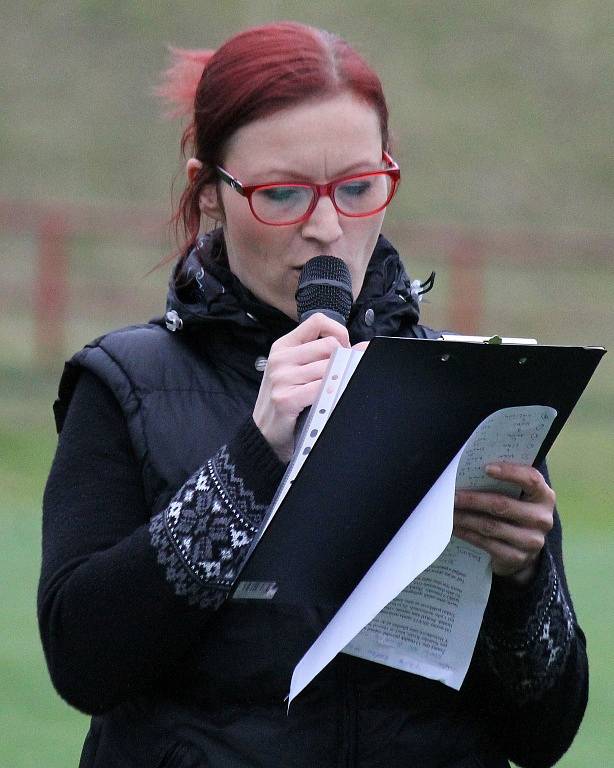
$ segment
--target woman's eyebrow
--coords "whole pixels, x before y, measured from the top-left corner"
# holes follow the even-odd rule
[[[261,173],[253,174],[253,178],[267,179],[272,182],[281,181],[305,181],[311,183],[321,182],[320,178],[311,182],[308,175],[300,173],[294,170],[286,168],[273,168]],[[377,164],[369,160],[365,160],[347,166],[338,171],[327,180],[344,177],[354,173],[367,172],[373,170],[377,170]]]

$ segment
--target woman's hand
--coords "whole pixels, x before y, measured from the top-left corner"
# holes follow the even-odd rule
[[[529,466],[510,463],[495,463],[487,467],[487,473],[494,478],[515,483],[522,489],[521,499],[514,499],[498,493],[465,490],[457,491],[455,500],[454,521],[454,535],[488,552],[491,556],[493,573],[507,578],[519,585],[527,585],[534,575],[539,554],[544,546],[545,537],[552,527],[555,495],[538,470]]]
[[[272,346],[254,410],[253,419],[263,435],[282,461],[287,462],[291,458],[294,448],[294,432],[298,415],[315,400],[328,365],[329,359],[336,347],[350,347],[348,332],[344,326],[320,313],[316,313],[285,336],[277,340]]]

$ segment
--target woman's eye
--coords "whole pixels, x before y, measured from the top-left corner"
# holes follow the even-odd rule
[[[264,196],[268,201],[273,202],[285,203],[297,200],[304,194],[304,190],[293,187],[273,187],[260,191],[260,194]]]
[[[367,180],[357,181],[347,183],[340,186],[337,190],[344,195],[356,197],[363,195],[369,191],[371,187],[371,182]]]

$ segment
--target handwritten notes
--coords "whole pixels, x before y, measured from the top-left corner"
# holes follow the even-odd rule
[[[532,464],[557,412],[548,406],[535,405],[498,410],[483,421],[425,496],[294,670],[290,688],[290,703],[340,651],[440,681],[456,689],[460,688],[470,662],[490,590],[491,576],[489,557],[486,553],[458,539],[451,537],[455,487],[495,491],[515,496],[520,492],[517,486],[494,480],[485,474],[485,465],[495,461],[510,461]]]

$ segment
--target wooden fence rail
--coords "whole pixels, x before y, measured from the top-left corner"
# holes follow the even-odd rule
[[[65,333],[71,276],[70,255],[73,239],[83,235],[111,239],[124,239],[143,244],[160,246],[168,241],[167,212],[152,207],[107,205],[99,206],[69,203],[14,200],[0,197],[0,232],[36,238],[36,261],[33,314],[35,325],[35,359],[45,361],[61,359],[65,351]],[[549,233],[530,231],[493,231],[450,226],[409,223],[403,225],[391,223],[386,225],[386,233],[404,254],[440,253],[448,263],[449,284],[453,287],[448,298],[447,327],[470,333],[480,328],[486,299],[484,280],[486,255],[520,266],[531,261],[550,265],[576,263],[614,265],[614,235],[599,235],[587,232]]]

